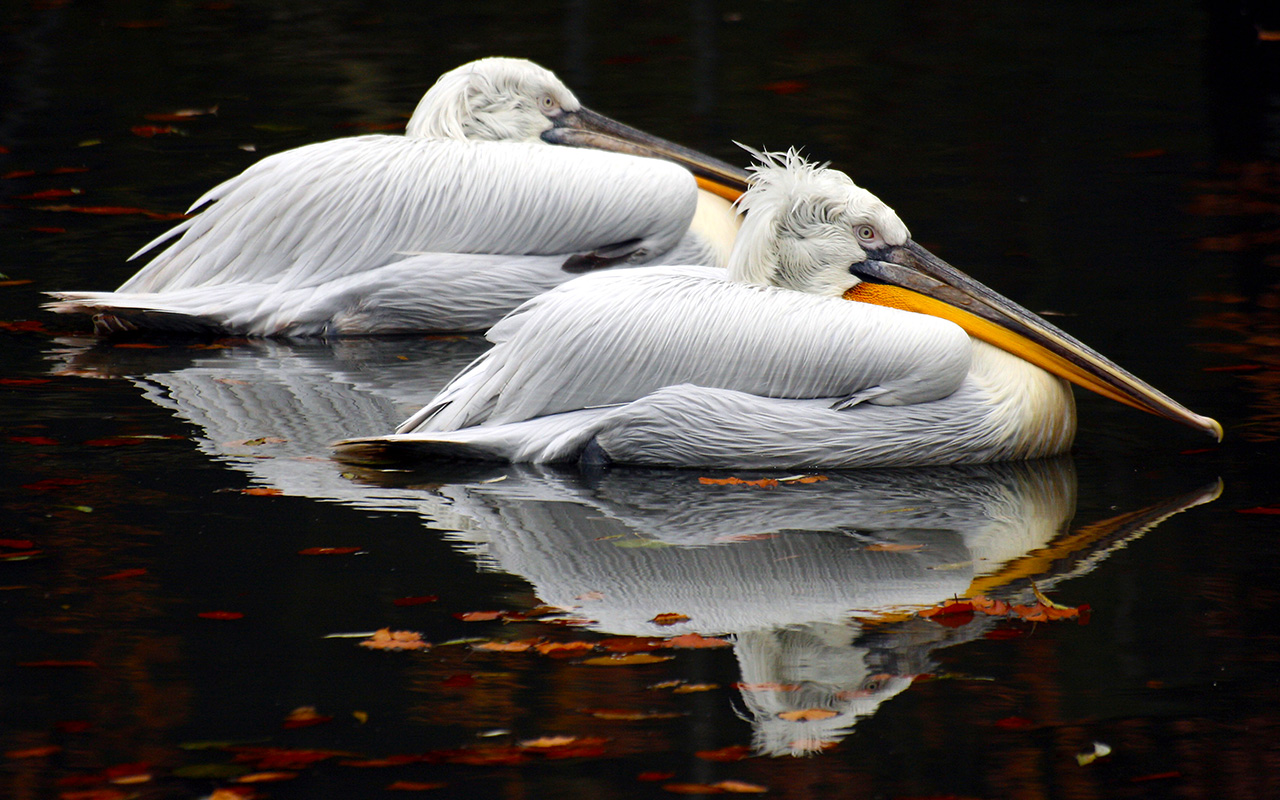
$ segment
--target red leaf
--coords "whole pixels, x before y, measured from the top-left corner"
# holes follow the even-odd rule
[[[16,199],[50,199],[62,197],[67,197],[81,194],[82,190],[75,188],[52,188],[31,193],[16,196]]]
[[[31,445],[48,446],[58,445],[58,442],[52,438],[40,436],[10,436],[10,441]]]
[[[139,437],[106,437],[96,439],[86,440],[83,444],[87,446],[96,447],[112,447],[136,445],[144,443],[146,440]]]
[[[138,577],[144,575],[148,572],[146,568],[131,568],[97,578],[100,580],[120,580]]]
[[[392,603],[397,606],[411,606],[429,603],[433,603],[438,601],[438,597],[434,595],[426,595],[424,596],[395,598]]]
[[[601,640],[596,645],[612,652],[625,653],[650,651],[662,648],[667,640],[652,638],[628,637],[616,637]]]
[[[0,321],[0,330],[5,330],[19,333],[26,332],[43,333],[48,332],[41,322],[30,320],[19,320],[15,321]]]
[[[179,129],[172,126],[138,125],[130,128],[131,133],[140,137],[149,138],[163,134],[176,134],[180,133]]]
[[[5,757],[11,759],[42,758],[61,751],[62,747],[55,745],[47,745],[8,751],[4,753]]]
[[[362,548],[358,547],[313,547],[300,550],[298,554],[305,555],[348,555],[362,552]]]
[[[699,751],[694,754],[699,758],[708,761],[719,762],[730,762],[743,760],[754,754],[750,747],[743,745],[733,745],[713,750]]]
[[[142,215],[155,220],[172,220],[185,219],[188,215],[178,212],[160,212],[134,207],[110,206],[85,206],[53,205],[32,207],[38,210],[57,212],[67,212],[97,215]]]
[[[476,685],[476,680],[471,674],[455,674],[441,681],[441,686],[448,688],[468,688]]]
[[[36,175],[35,170],[16,170],[0,175],[0,179],[17,179],[31,177]]]
[[[780,95],[790,95],[805,91],[810,86],[807,82],[796,80],[779,80],[762,85],[761,88],[767,91]]]
[[[98,668],[98,663],[88,660],[60,660],[51,659],[26,662],[19,662],[19,666],[26,667],[57,668]]]
[[[994,725],[1003,730],[1014,730],[1018,731],[1032,729],[1036,725],[1032,720],[1017,716],[1009,716],[996,721]]]
[[[1138,783],[1157,780],[1161,780],[1181,777],[1181,773],[1177,770],[1150,774],[1130,778],[1130,782],[1134,783]]]
[[[1237,513],[1248,514],[1273,515],[1280,514],[1280,506],[1262,506],[1258,507],[1243,509],[1237,509]]]
[[[22,386],[37,385],[51,382],[51,379],[45,378],[4,378],[0,380],[0,385],[15,386]]]
[[[65,720],[55,723],[55,727],[59,732],[72,734],[85,732],[91,729],[91,725],[88,721],[80,720]]]
[[[209,611],[205,612],[200,612],[196,615],[200,618],[219,620],[235,620],[244,618],[244,614],[240,612],[226,611]]]
[[[50,171],[50,175],[56,175],[82,173],[90,172],[89,168],[81,166],[75,167],[57,167]]]
[[[652,782],[668,780],[676,775],[674,772],[647,771],[636,774],[636,780],[641,781]]]
[[[34,547],[34,542],[30,540],[10,539],[0,539],[0,547],[15,549],[30,549]]]

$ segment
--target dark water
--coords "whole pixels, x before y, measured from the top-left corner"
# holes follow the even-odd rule
[[[1268,797],[1280,794],[1280,626],[1279,451],[1279,43],[1259,43],[1253,20],[1190,3],[586,3],[68,2],[33,0],[0,5],[0,273],[0,504],[0,793],[12,798],[227,797],[380,797],[394,785],[434,797],[666,797],[685,784],[767,787],[772,797],[924,798]],[[892,204],[931,249],[1031,308],[1062,313],[1059,323],[1227,429],[1224,445],[1095,397],[1079,395],[1081,436],[1069,459],[980,469],[826,474],[827,481],[764,487],[702,485],[694,473],[616,470],[603,476],[501,467],[383,475],[353,473],[327,459],[333,438],[386,430],[485,346],[482,340],[453,337],[331,344],[171,343],[149,348],[104,347],[38,310],[41,290],[114,287],[135,269],[123,259],[171,223],[136,214],[86,214],[46,207],[124,207],[171,213],[268,152],[400,122],[438,73],[489,53],[528,56],[556,70],[588,103],[618,118],[738,161],[732,140],[778,148],[797,145],[845,170]],[[1060,604],[1091,607],[1088,621],[1027,622],[1010,615],[926,619],[912,612],[962,594],[1033,603],[1032,582]],[[654,663],[591,664],[659,635],[728,635],[731,647],[653,650]],[[331,633],[416,630],[435,648],[379,653]],[[498,640],[597,648],[491,653],[474,645]],[[291,780],[236,785],[235,771],[293,773]],[[215,114],[166,123],[145,115],[216,106]],[[308,705],[330,721],[287,728],[287,715]],[[573,617],[522,618],[542,604],[576,607]],[[458,613],[502,610],[506,619],[464,622]],[[650,621],[667,611],[691,618],[666,628]],[[181,130],[148,137],[130,131],[145,124]],[[357,548],[353,554],[301,555],[317,548]],[[1098,741],[1111,755],[1081,766]]]

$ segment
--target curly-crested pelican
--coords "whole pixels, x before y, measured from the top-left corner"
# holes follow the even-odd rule
[[[208,207],[143,247],[134,258],[170,241],[170,245],[114,292],[59,292],[47,307],[56,312],[93,314],[99,333],[151,329],[271,336],[345,335],[486,328],[524,301],[587,270],[622,264],[681,263],[723,266],[737,227],[730,204],[746,187],[747,172],[590,112],[550,71],[526,60],[486,57],[443,74],[415,109],[403,135],[366,135],[313,144],[270,156],[200,197],[191,208]]]
[[[738,203],[746,213],[726,271],[696,267],[650,268],[584,276],[524,305],[488,332],[495,345],[391,435],[338,443],[341,458],[374,459],[401,453],[546,462],[580,459],[669,466],[776,467],[846,467],[967,463],[1038,457],[1067,451],[1075,434],[1075,410],[1069,382],[1222,438],[1218,422],[1193,413],[1049,323],[946,264],[911,239],[906,227],[890,208],[839,172],[814,165],[794,153],[758,155],[751,187]]]

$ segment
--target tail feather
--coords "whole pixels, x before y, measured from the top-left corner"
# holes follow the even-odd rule
[[[96,333],[107,337],[140,332],[152,332],[197,335],[223,336],[232,333],[224,325],[206,316],[165,309],[114,305],[108,300],[95,298],[91,294],[67,293],[49,293],[57,300],[43,305],[46,310],[62,314],[79,314],[91,316]]]

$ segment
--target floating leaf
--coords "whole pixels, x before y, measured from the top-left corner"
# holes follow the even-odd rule
[[[831,718],[837,716],[837,712],[828,709],[816,708],[810,708],[777,713],[777,717],[789,721],[817,721]]]
[[[179,129],[172,126],[138,125],[130,128],[130,132],[137,136],[148,138],[164,134],[179,134],[183,133]]]
[[[743,760],[753,755],[752,749],[744,745],[734,745],[712,750],[698,751],[694,754],[701,759],[716,762],[731,762]]]
[[[422,596],[397,598],[392,601],[394,605],[401,607],[413,606],[423,604],[438,602],[438,597],[434,595],[426,595]]]
[[[235,755],[234,760],[238,763],[256,764],[259,769],[302,769],[318,762],[337,757],[347,757],[353,755],[343,751],[308,749],[298,749],[248,746],[231,748]]]
[[[478,650],[494,652],[524,652],[533,648],[540,640],[536,639],[528,639],[530,640],[506,641],[492,641],[473,643],[472,648]]]
[[[34,542],[30,540],[20,539],[0,539],[0,547],[15,549],[30,549],[34,547]]]
[[[243,618],[244,614],[240,612],[228,611],[208,611],[196,613],[198,617],[206,619],[223,620],[235,620]]]
[[[720,789],[725,792],[734,793],[764,793],[768,791],[768,788],[764,786],[736,780],[724,780],[711,785]]]
[[[284,728],[289,729],[312,726],[330,722],[333,716],[319,714],[314,706],[304,706],[296,708],[288,714],[282,724]]]
[[[669,780],[676,775],[672,772],[647,771],[639,773],[635,776],[637,781],[653,782]]]
[[[1009,716],[995,721],[994,725],[1003,730],[1015,730],[1019,731],[1033,728],[1035,724],[1032,720],[1018,716]]]
[[[683,614],[671,612],[657,614],[650,622],[663,626],[670,626],[691,620],[689,616]]]
[[[173,112],[144,114],[144,118],[151,121],[165,122],[180,121],[196,117],[210,115],[216,115],[219,107],[215,105],[207,108],[195,108],[181,109]]]
[[[635,721],[655,719],[668,719],[682,717],[686,715],[680,712],[651,712],[623,709],[585,709],[584,712],[598,719],[614,721]]]
[[[719,685],[714,683],[683,683],[673,688],[673,693],[677,694],[692,693],[714,690],[719,688]]]
[[[8,751],[4,753],[4,757],[10,759],[20,759],[43,758],[60,752],[63,748],[57,745],[47,745]]]
[[[666,640],[657,638],[627,637],[614,637],[601,640],[596,644],[602,648],[614,652],[622,653],[650,651],[660,649],[666,644]]]
[[[242,494],[254,496],[279,496],[284,493],[281,489],[274,487],[250,487],[241,490]],[[332,550],[337,548],[311,548],[314,550]],[[312,554],[304,551],[303,554]]]
[[[148,570],[145,568],[133,568],[124,570],[104,576],[99,576],[98,580],[122,580],[141,576],[147,574]]]
[[[743,486],[747,486],[770,489],[775,488],[779,485],[778,479],[764,479],[748,480],[735,477],[719,478],[699,477],[699,483],[705,485],[715,485],[724,486],[728,485]]]
[[[18,443],[40,446],[54,446],[58,444],[57,440],[48,437],[38,436],[10,436],[9,440]]]
[[[444,782],[419,782],[400,780],[386,786],[386,790],[391,791],[427,791],[446,787],[448,784]]]
[[[267,771],[245,774],[240,776],[235,779],[237,783],[249,783],[276,782],[293,779],[297,777],[298,773],[294,772],[276,771]]]
[[[417,650],[430,648],[430,644],[422,640],[420,633],[409,631],[392,631],[385,628],[377,631],[367,640],[360,642],[361,646],[372,649],[389,650]]]
[[[455,618],[465,622],[474,622],[491,621],[503,618],[509,612],[501,611],[478,611],[474,612],[461,612],[452,614]]]
[[[729,647],[733,644],[726,639],[710,637],[704,637],[695,632],[686,634],[668,639],[665,643],[667,647],[688,649]]]
[[[338,763],[343,766],[362,768],[378,768],[400,766],[420,762],[423,757],[419,755],[394,755],[375,759],[363,759],[345,760]]]
[[[99,664],[90,660],[66,660],[49,659],[43,660],[23,662],[19,662],[18,666],[27,667],[54,668],[97,668]]]
[[[649,664],[672,660],[672,656],[661,656],[648,653],[635,653],[631,654],[617,654],[587,659],[581,663],[590,665],[603,666],[621,666]]]

